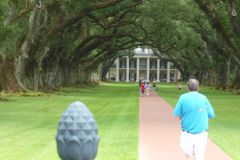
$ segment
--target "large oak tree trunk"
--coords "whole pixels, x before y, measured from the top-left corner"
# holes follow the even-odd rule
[[[17,92],[21,91],[21,89],[16,78],[15,74],[15,70],[14,59],[12,58],[7,58],[4,60],[3,61],[1,69],[1,75],[2,89],[6,91],[7,92]]]
[[[224,91],[228,86],[229,88],[229,80],[230,70],[231,58],[228,58],[224,66],[222,76],[222,81],[221,86]]]
[[[42,79],[42,70],[37,66],[39,65],[36,65],[32,68],[34,68],[33,71],[34,72],[33,75],[33,82],[34,88],[33,86],[34,91],[44,90]]]
[[[240,68],[237,68],[236,71],[236,76],[233,81],[232,84],[232,86],[231,86],[233,89],[240,90]]]
[[[15,60],[15,71],[16,79],[19,85],[22,89],[27,90],[27,86],[25,86],[24,81],[24,80],[26,77],[25,67],[27,59],[26,57],[25,59],[25,57],[21,55],[22,56],[18,56]]]
[[[68,86],[70,84],[71,80],[70,75],[71,77],[71,65],[68,61],[68,60],[63,59],[60,61],[60,65],[62,73],[62,83],[64,86]]]
[[[238,76],[233,83],[233,88],[237,90],[240,90],[240,76]]]
[[[59,64],[58,58],[55,59],[51,61],[49,60],[51,62],[44,62],[44,89],[48,90],[52,90],[58,88],[59,86],[59,78],[58,80],[59,74],[59,67],[58,62]]]
[[[102,64],[100,70],[100,79],[103,81],[107,81],[107,73],[108,73],[112,63],[113,63],[115,59],[109,59],[107,60],[103,63]]]

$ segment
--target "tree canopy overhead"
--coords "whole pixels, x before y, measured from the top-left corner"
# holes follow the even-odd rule
[[[53,89],[62,85],[69,85],[77,83],[83,83],[89,81],[91,74],[97,70],[101,65],[103,78],[104,77],[110,64],[119,56],[131,54],[131,50],[137,46],[146,46],[154,49],[157,56],[173,62],[181,72],[184,78],[195,77],[205,84],[214,86],[225,89],[230,86],[240,89],[240,31],[239,26],[240,2],[236,0],[182,0],[178,1],[172,0],[84,0],[80,1],[74,0],[70,1],[66,0],[24,0],[20,1],[10,0],[1,0],[0,5],[0,63],[1,77],[0,84],[1,90],[12,91],[17,91],[29,89],[40,90]]]

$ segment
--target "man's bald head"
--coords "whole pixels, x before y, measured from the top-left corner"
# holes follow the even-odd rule
[[[189,91],[198,91],[199,89],[199,84],[198,80],[194,79],[189,79],[188,84]]]

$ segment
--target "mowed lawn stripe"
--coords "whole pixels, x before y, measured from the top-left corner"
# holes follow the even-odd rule
[[[138,159],[138,113],[139,101],[137,85],[135,84],[114,84],[109,83],[96,87],[74,88],[65,88],[61,91],[51,95],[45,95],[38,97],[20,97],[18,96],[8,97],[9,101],[4,102],[0,102],[0,124],[1,128],[0,135],[0,142],[1,146],[0,151],[0,159],[15,160],[41,160],[45,159],[50,160],[58,160],[55,139],[57,125],[61,115],[68,105],[74,101],[79,100],[86,104],[94,115],[98,123],[100,139],[99,150],[97,160],[120,160],[129,159],[133,160]]]

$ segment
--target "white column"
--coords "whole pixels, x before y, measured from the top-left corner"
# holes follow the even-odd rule
[[[108,76],[108,80],[111,80],[111,70],[109,68]]]
[[[110,73],[109,75],[110,69],[109,72],[106,74],[107,79],[110,80],[110,77],[109,79],[110,75]]]
[[[170,82],[170,62],[167,62],[167,82]]]
[[[157,82],[161,81],[159,80],[160,78],[160,59],[158,57],[157,62]]]
[[[147,81],[149,81],[149,77],[150,69],[150,61],[148,57],[147,60]]]
[[[127,57],[126,62],[127,60],[126,64],[127,62],[126,67],[126,82],[129,82],[129,57]]]
[[[117,58],[116,61],[116,81],[119,82],[119,58]]]
[[[174,81],[177,82],[178,78],[178,72],[177,68],[174,72]]]
[[[177,72],[177,80],[181,79],[181,73],[178,69]]]
[[[139,58],[137,58],[137,62],[136,71],[136,80],[138,83],[139,79]]]

